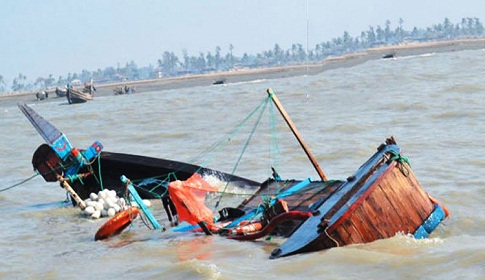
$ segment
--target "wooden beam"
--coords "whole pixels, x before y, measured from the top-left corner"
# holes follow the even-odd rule
[[[273,101],[276,106],[292,132],[297,139],[306,154],[317,172],[322,181],[327,181],[327,177],[310,151],[306,143],[303,139],[296,127],[289,116],[276,95],[270,87],[267,91],[268,94]]]

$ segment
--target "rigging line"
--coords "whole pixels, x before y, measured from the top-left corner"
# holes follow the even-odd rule
[[[277,166],[279,162],[279,158],[280,152],[278,142],[278,133],[276,128],[275,107],[274,103],[270,101],[269,114],[269,119],[271,135],[270,150],[271,151],[267,154],[269,155],[269,159],[270,167],[275,167],[277,171]],[[273,152],[273,155],[270,153]],[[272,169],[267,169],[270,170]]]
[[[261,110],[258,118],[257,121],[253,127],[251,132],[250,135],[246,141],[246,142],[235,165],[231,174],[231,178],[227,181],[223,191],[220,196],[218,201],[215,206],[216,209],[220,203],[225,192],[232,178],[232,177],[235,173],[244,154],[246,150],[249,145],[249,143],[254,135],[254,133],[260,122],[264,112],[264,110]],[[270,98],[265,99],[265,105],[263,109],[266,107],[269,102]]]
[[[204,154],[206,159],[201,165],[202,167],[208,165],[212,160],[222,149],[228,145],[235,135],[237,135],[247,124],[252,117],[259,111],[260,111],[264,104],[269,101],[263,100],[252,112],[229,133],[227,133],[224,135],[209,148],[204,151],[197,156],[202,159]],[[211,156],[207,157],[207,156],[211,151]]]
[[[212,160],[215,155],[213,152],[211,157],[206,157],[209,153],[215,151],[220,152],[224,147],[228,145],[230,140],[242,130],[253,116],[259,111],[265,107],[269,100],[269,98],[264,98],[258,106],[244,119],[229,133],[227,133],[221,137],[213,144],[208,148],[197,155],[197,156],[193,158],[191,162],[195,162],[197,158],[198,159],[203,158],[207,158],[200,166],[206,166]]]
[[[22,181],[11,186],[7,187],[3,189],[0,189],[0,193],[1,192],[11,189],[20,185],[30,180],[39,175],[39,173],[35,173],[35,174],[28,178],[23,180]]]
[[[236,135],[241,131],[241,130],[247,123],[262,107],[270,101],[269,96],[268,98],[263,99],[259,105],[242,121],[234,128],[231,132],[224,135],[208,148],[200,153],[196,156],[189,160],[189,162],[195,162],[199,159],[202,158],[217,149],[217,153],[223,148],[228,145],[229,141]],[[158,176],[147,177],[150,178],[164,178],[167,182],[171,181],[171,177],[173,177],[177,180],[175,173],[178,171],[182,170],[182,166],[181,168],[171,172],[167,174],[163,174]],[[200,168],[196,172],[208,165],[211,161],[215,155],[213,152],[211,157],[205,157],[206,159],[200,166]],[[98,166],[100,181],[102,187],[101,167],[100,166],[101,162],[98,159]],[[145,179],[137,179],[136,181],[141,181]],[[226,143],[223,145],[224,141]]]
[[[101,155],[102,151],[100,151],[98,155],[96,157],[98,160],[98,174],[99,180],[94,176],[98,182],[100,184],[101,190],[104,190],[104,186],[103,181],[101,169]],[[94,172],[92,172],[93,174],[94,175]],[[94,163],[94,160],[93,161]]]

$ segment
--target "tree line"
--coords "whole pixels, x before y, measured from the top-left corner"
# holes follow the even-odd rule
[[[99,69],[95,71],[84,70],[80,73],[69,73],[65,76],[60,76],[56,79],[52,74],[47,77],[39,77],[33,81],[28,80],[26,76],[20,73],[14,78],[10,87],[11,91],[41,90],[65,85],[75,80],[88,81],[92,79],[98,84],[131,80],[131,81],[188,75],[209,73],[246,68],[255,68],[293,65],[305,63],[317,63],[330,56],[338,56],[365,50],[369,48],[415,42],[440,41],[467,38],[476,38],[485,36],[485,29],[478,18],[463,18],[459,23],[452,23],[447,17],[441,23],[425,28],[419,28],[415,27],[411,30],[404,30],[403,25],[404,21],[400,18],[396,27],[392,27],[390,20],[386,20],[385,25],[370,26],[368,30],[362,31],[359,36],[353,37],[346,31],[339,37],[315,45],[314,49],[305,49],[302,44],[292,44],[291,48],[285,50],[277,43],[272,49],[254,54],[245,53],[240,57],[233,55],[234,46],[230,44],[227,52],[223,53],[221,47],[217,46],[214,51],[201,52],[197,55],[189,55],[187,51],[183,49],[181,59],[171,51],[164,51],[155,64],[143,67],[138,67],[133,60],[124,66],[108,67],[103,70]],[[8,92],[8,87],[2,75],[0,75],[0,92]]]

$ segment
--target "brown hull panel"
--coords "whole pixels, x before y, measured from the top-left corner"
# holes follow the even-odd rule
[[[394,161],[389,168],[381,175],[367,192],[353,205],[349,208],[348,212],[337,221],[327,232],[338,244],[339,246],[360,243],[370,242],[380,239],[393,237],[399,232],[406,234],[412,234],[425,220],[430,215],[434,208],[427,194],[425,193],[409,167],[404,165],[409,173],[406,177],[398,166]]]
[[[400,155],[400,148],[394,144],[388,144],[379,147],[378,152],[359,168],[352,177],[313,211],[313,216],[308,219],[278,248],[273,251],[272,258],[286,256],[299,253],[316,251],[338,246],[370,242],[380,239],[392,237],[399,233],[414,234],[433,212],[435,208],[428,195],[422,188],[404,157]]]

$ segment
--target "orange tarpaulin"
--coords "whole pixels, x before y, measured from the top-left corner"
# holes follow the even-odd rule
[[[202,221],[206,222],[208,225],[212,225],[214,222],[213,212],[205,205],[206,192],[218,192],[217,188],[212,186],[203,179],[199,174],[196,173],[185,181],[179,181],[179,180],[171,182],[168,187],[169,194],[176,208],[178,215],[180,221],[185,221],[192,225],[195,225]]]

